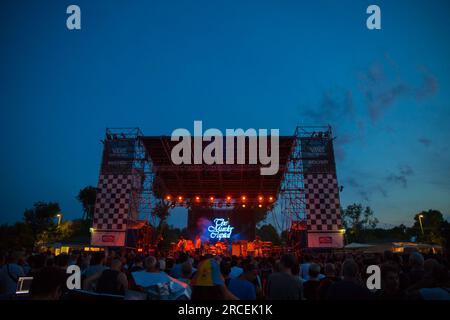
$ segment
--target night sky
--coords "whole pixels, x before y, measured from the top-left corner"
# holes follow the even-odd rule
[[[75,198],[81,187],[97,184],[102,146],[100,142],[107,127],[139,127],[147,135],[170,135],[175,128],[193,129],[193,120],[202,120],[204,128],[279,128],[282,135],[293,135],[296,125],[332,125],[336,139],[337,172],[340,185],[345,186],[340,198],[344,206],[356,202],[371,206],[379,220],[387,226],[403,223],[411,226],[414,214],[422,210],[439,209],[448,219],[450,210],[450,125],[450,44],[449,1],[310,1],[217,1],[213,0],[177,1],[13,1],[1,1],[0,8],[0,194],[0,223],[12,223],[22,218],[23,211],[37,201],[58,201],[66,218],[81,218],[81,206]],[[366,27],[366,7],[371,4],[380,5],[382,14],[382,30],[369,31]],[[80,32],[66,29],[66,7],[71,4],[79,4],[82,14]],[[186,214],[174,213],[169,221],[178,226],[186,225]]]

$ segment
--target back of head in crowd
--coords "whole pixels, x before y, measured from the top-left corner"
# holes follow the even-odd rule
[[[280,262],[281,271],[287,272],[291,272],[292,273],[295,266],[297,264],[296,259],[292,254],[285,254],[281,257]]]
[[[144,264],[145,267],[148,272],[155,272],[159,270],[158,266],[157,265],[157,261],[155,257],[151,256],[150,256],[145,259]]]
[[[356,262],[352,259],[349,259],[345,260],[342,266],[342,275],[344,278],[345,279],[353,279],[357,277],[358,275],[358,266]]]
[[[54,267],[45,267],[34,275],[31,285],[30,291],[30,295],[32,299],[41,300],[59,300],[61,297],[63,292],[66,285],[66,281],[67,277],[64,271],[58,268]]]

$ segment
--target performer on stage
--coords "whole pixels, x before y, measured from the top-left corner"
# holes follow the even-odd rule
[[[225,246],[223,242],[221,241],[217,241],[217,243],[215,245],[216,249],[216,253],[220,255],[224,253],[225,249]]]
[[[158,254],[162,254],[163,250],[163,241],[164,239],[161,233],[160,236],[158,238],[156,247],[158,252]]]
[[[202,254],[202,241],[200,235],[197,235],[195,238],[195,254],[199,255]]]
[[[182,237],[184,236],[180,236],[180,238],[177,244],[177,250],[181,252],[185,252],[186,246],[186,240]]]
[[[255,257],[262,257],[262,242],[260,237],[258,236],[256,236],[254,241],[253,242],[254,249],[255,255]]]

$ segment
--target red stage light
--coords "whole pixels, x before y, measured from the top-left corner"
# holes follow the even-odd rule
[[[258,199],[259,201],[263,201],[263,197],[261,196],[259,196]]]
[[[212,195],[210,198],[211,203],[212,202],[214,201],[214,197]]]
[[[269,198],[269,201],[273,201],[273,197],[271,195]]]
[[[241,197],[242,201],[246,201],[246,196],[243,196]]]
[[[231,197],[229,196],[226,197],[227,201],[231,201]]]
[[[242,204],[242,207],[245,208],[247,206],[244,204]]]
[[[180,202],[184,199],[183,198],[182,196],[179,196],[178,199]]]
[[[261,208],[262,208],[262,204],[259,204],[258,207]]]
[[[166,196],[166,200],[171,200],[171,196]]]
[[[195,199],[197,202],[200,201],[200,197],[198,196],[196,196]]]

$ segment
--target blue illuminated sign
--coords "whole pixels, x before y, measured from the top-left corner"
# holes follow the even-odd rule
[[[231,236],[232,232],[234,228],[230,225],[228,220],[226,220],[223,218],[215,218],[213,222],[214,224],[208,227],[208,232],[211,234],[208,236],[212,239],[216,239],[220,241],[222,239],[229,239]]]

